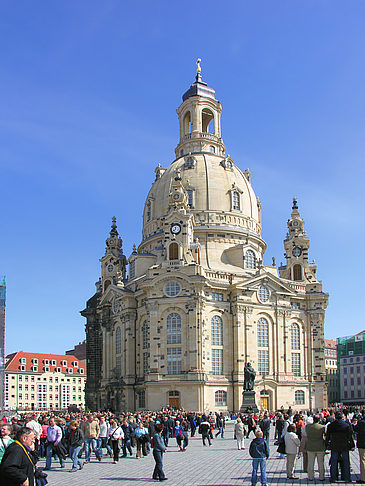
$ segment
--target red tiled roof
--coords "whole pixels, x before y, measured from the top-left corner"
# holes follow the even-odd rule
[[[43,367],[48,366],[50,372],[55,371],[55,368],[60,368],[62,372],[66,372],[68,369],[72,369],[74,374],[82,375],[86,376],[86,368],[84,364],[73,355],[61,355],[37,353],[17,352],[10,354],[6,357],[7,361],[5,367],[5,371],[21,371],[19,367],[21,365],[25,366],[24,372],[34,372],[31,366],[38,366],[38,373],[43,372]],[[68,366],[61,366],[61,361],[65,361]],[[21,363],[21,358],[26,358],[26,363]],[[77,362],[79,366],[74,366],[72,362]],[[79,373],[79,369],[83,369],[85,373]],[[34,358],[38,360],[38,364],[33,362]],[[56,362],[55,366],[51,364],[52,360]],[[44,364],[44,360],[48,360],[48,364]]]
[[[336,340],[325,339],[325,346],[326,348],[337,349],[337,344]]]

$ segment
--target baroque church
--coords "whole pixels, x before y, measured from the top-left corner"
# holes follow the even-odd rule
[[[86,318],[87,360],[86,406],[93,410],[155,410],[168,405],[196,411],[237,411],[241,407],[245,364],[250,361],[256,371],[255,391],[257,406],[270,410],[281,408],[312,409],[327,406],[327,390],[324,354],[324,320],[328,297],[316,275],[316,266],[308,257],[310,243],[295,198],[284,243],[286,265],[264,265],[263,258],[267,246],[261,235],[261,204],[252,187],[250,170],[242,171],[226,151],[221,135],[221,104],[216,98],[215,91],[202,80],[199,60],[196,80],[184,94],[178,111],[180,137],[173,162],[166,167],[156,166],[154,181],[145,201],[141,244],[126,259],[114,217],[104,256],[101,260],[101,274],[96,291],[81,314]]]

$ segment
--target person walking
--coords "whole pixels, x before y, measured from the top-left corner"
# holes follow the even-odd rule
[[[251,486],[255,486],[257,482],[257,476],[258,468],[260,467],[261,478],[261,482],[262,486],[267,486],[266,467],[266,462],[269,457],[269,447],[266,441],[263,437],[263,433],[261,430],[257,430],[255,433],[256,438],[252,440],[249,450],[249,455],[253,458],[252,465],[253,468],[251,478]]]
[[[6,448],[13,442],[14,442],[12,438],[11,437],[12,428],[10,424],[5,424],[1,426],[0,433],[0,464],[5,452]]]
[[[52,416],[49,421],[49,425],[47,429],[47,435],[46,458],[46,465],[45,470],[50,470],[52,462],[52,456],[61,445],[61,441],[63,436],[62,429],[56,423],[55,419]],[[65,461],[62,453],[59,457],[60,467],[63,468],[65,467]]]
[[[261,430],[263,433],[263,438],[269,443],[271,421],[269,417],[267,412],[265,412],[263,417],[261,421],[259,422],[259,426]]]
[[[285,445],[286,460],[287,478],[290,479],[299,479],[294,474],[299,445],[300,447],[300,441],[298,437],[295,432],[297,427],[293,424],[290,424],[287,429],[287,431],[284,437]]]
[[[84,443],[84,437],[82,432],[79,426],[79,422],[75,420],[71,420],[68,428],[65,435],[65,438],[69,448],[69,455],[73,463],[72,470],[71,468],[70,472],[77,472],[77,470],[83,468],[83,462],[78,456],[81,449]]]
[[[148,429],[144,426],[143,422],[140,421],[137,428],[135,430],[135,435],[137,443],[137,448],[136,457],[139,458],[146,456],[147,456],[147,443],[149,440]]]
[[[108,434],[109,424],[106,420],[104,416],[101,416],[99,420],[99,436],[97,442],[97,448],[100,452],[101,456],[103,455],[103,448],[107,448],[107,454],[111,457],[113,457],[113,452],[111,448],[108,443]]]
[[[363,410],[361,417],[354,428],[355,433],[356,433],[358,453],[359,453],[360,473],[360,479],[356,482],[361,484],[365,484],[365,410]]]
[[[247,420],[247,424],[248,428],[247,429],[247,433],[246,438],[249,438],[251,431],[255,434],[256,429],[256,425],[257,425],[253,415],[254,414],[250,414]]]
[[[244,425],[240,417],[238,417],[235,424],[234,429],[234,436],[236,437],[237,445],[238,450],[245,449],[244,439],[245,437],[245,430]]]
[[[218,431],[215,435],[216,439],[219,434],[223,440],[224,437],[225,421],[225,416],[224,418],[222,411],[216,418],[216,423]]]
[[[166,450],[166,447],[164,443],[163,439],[161,435],[164,427],[164,425],[160,423],[156,423],[155,428],[155,432],[153,436],[153,455],[155,462],[155,466],[152,478],[156,480],[163,481],[169,479],[165,475],[163,469],[163,454]]]
[[[113,452],[113,463],[116,464],[119,460],[119,454],[121,447],[121,441],[124,437],[124,433],[122,428],[119,426],[115,420],[111,420],[110,422],[110,426],[108,430],[108,436],[110,440]]]
[[[98,447],[98,439],[100,430],[98,421],[93,415],[89,415],[86,421],[81,423],[81,429],[83,433],[84,437],[85,455],[85,463],[90,463],[91,447],[96,457],[99,462],[100,462],[102,458],[102,451]]]
[[[343,480],[346,482],[351,482],[350,464],[349,451],[354,448],[355,445],[352,438],[352,428],[350,424],[344,420],[344,413],[338,410],[335,415],[335,420],[327,426],[326,439],[326,448],[331,451],[330,468],[330,482],[336,482],[338,475],[338,464],[340,456],[342,457],[343,473]]]
[[[308,480],[313,481],[314,479],[314,467],[315,459],[317,459],[320,481],[324,481],[325,477],[324,461],[326,445],[325,444],[325,434],[326,430],[325,426],[320,424],[320,416],[316,414],[313,418],[313,423],[308,423],[305,427],[305,433],[306,439],[305,444],[305,448],[307,452],[307,466]]]
[[[206,415],[202,416],[202,420],[199,426],[198,432],[201,434],[203,443],[203,446],[207,446],[205,442],[207,438],[210,447],[212,445],[210,437],[210,424],[208,421]]]

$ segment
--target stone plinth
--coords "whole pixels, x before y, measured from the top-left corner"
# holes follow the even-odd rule
[[[240,410],[241,413],[253,413],[258,412],[258,408],[256,404],[255,395],[255,391],[244,391],[243,394],[243,399],[242,404]]]

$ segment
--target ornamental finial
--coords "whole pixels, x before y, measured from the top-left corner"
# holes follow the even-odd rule
[[[201,65],[200,67],[201,60],[202,59],[198,58],[196,63],[197,65],[197,73],[200,74],[201,72]]]

